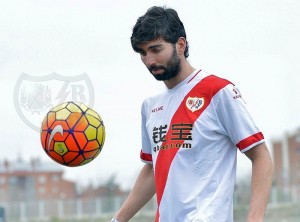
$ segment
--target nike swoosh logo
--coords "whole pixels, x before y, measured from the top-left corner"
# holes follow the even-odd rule
[[[63,135],[63,129],[62,125],[58,125],[54,127],[50,135],[50,137],[48,143],[48,153],[50,150],[50,144],[53,138],[56,133],[60,133],[62,137]]]

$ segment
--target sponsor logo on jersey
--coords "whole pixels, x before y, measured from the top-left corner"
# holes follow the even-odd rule
[[[204,98],[194,97],[188,97],[186,101],[186,107],[193,112],[194,112],[202,108],[204,104],[205,100],[204,102]]]
[[[152,108],[152,113],[156,112],[161,111],[163,110],[163,106],[159,106],[161,107],[157,107],[153,109]]]
[[[239,90],[235,87],[234,86],[233,91],[234,94],[233,99],[235,99],[242,98]]]
[[[156,152],[160,150],[166,150],[176,148],[178,149],[183,148],[188,149],[192,148],[191,143],[183,142],[180,141],[192,141],[192,134],[193,124],[187,123],[181,123],[175,124],[176,123],[172,124],[169,130],[170,135],[168,140],[166,139],[168,131],[168,125],[161,125],[158,127],[154,127],[152,133],[152,139],[155,144],[158,144],[152,148],[155,153]],[[162,143],[165,145],[158,145],[160,143]]]

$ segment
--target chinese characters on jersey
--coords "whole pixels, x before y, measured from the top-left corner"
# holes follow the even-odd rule
[[[154,152],[158,151],[159,150],[167,150],[171,148],[175,148],[179,149],[180,148],[191,148],[191,143],[187,143],[186,141],[192,141],[192,134],[193,124],[187,123],[175,123],[171,125],[169,129],[167,124],[165,125],[161,125],[157,127],[154,127],[152,133],[152,138],[153,142],[157,145],[153,148]],[[158,143],[162,143],[159,146]],[[169,138],[168,140],[166,139]]]

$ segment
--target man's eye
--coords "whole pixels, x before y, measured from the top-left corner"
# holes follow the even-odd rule
[[[152,51],[154,53],[158,53],[162,50],[159,48],[153,48]]]
[[[139,54],[142,56],[146,56],[146,52],[142,51],[139,51]]]

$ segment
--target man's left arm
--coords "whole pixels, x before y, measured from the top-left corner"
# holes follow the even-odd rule
[[[251,189],[251,193],[250,204],[248,213],[247,222],[263,222],[268,201],[270,192],[272,187],[273,165],[270,153],[265,143],[262,143],[245,152],[245,155],[251,160],[252,164],[252,174]]]

